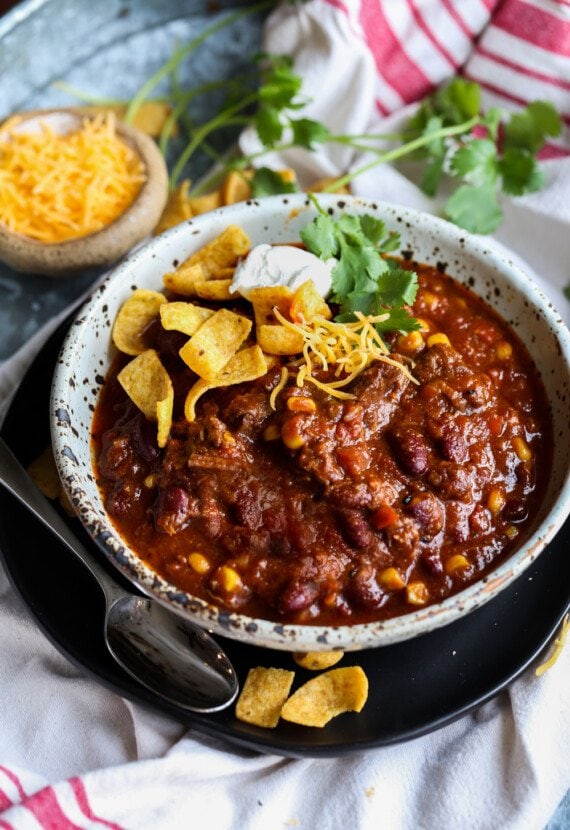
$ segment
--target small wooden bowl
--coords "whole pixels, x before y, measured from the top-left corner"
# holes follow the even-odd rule
[[[59,243],[44,243],[8,229],[0,223],[0,259],[17,272],[39,274],[57,277],[71,276],[81,270],[91,267],[112,265],[152,231],[157,224],[166,204],[168,193],[168,175],[165,162],[156,144],[149,136],[137,129],[117,122],[117,135],[139,155],[146,169],[146,180],[134,201],[118,218],[100,231]],[[7,131],[33,132],[41,129],[41,123],[47,123],[56,133],[65,134],[78,128],[85,116],[71,109],[67,110],[47,110],[24,113],[11,119],[3,126],[0,136]]]

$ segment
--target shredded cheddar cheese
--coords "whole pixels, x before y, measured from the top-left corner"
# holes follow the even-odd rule
[[[112,113],[104,113],[93,119],[85,119],[79,130],[63,135],[56,133],[45,123],[39,133],[33,135],[10,130],[5,141],[0,142],[0,222],[11,230],[48,244],[61,242],[99,231],[119,217],[135,199],[145,179],[144,165],[139,157],[116,133],[116,119]]]
[[[302,336],[304,340],[303,357],[298,363],[297,386],[302,387],[305,382],[309,382],[336,398],[348,400],[356,398],[353,394],[341,390],[346,386],[374,361],[381,361],[397,367],[413,382],[417,382],[407,367],[398,361],[388,356],[389,350],[376,329],[375,323],[386,321],[388,315],[368,316],[356,311],[357,321],[350,323],[341,323],[317,317],[308,322],[294,323],[288,320],[280,313],[278,308],[273,308],[274,314],[282,325]],[[334,366],[336,381],[322,381],[312,375],[314,368],[326,371]]]
[[[555,647],[553,652],[549,658],[535,670],[535,675],[540,676],[553,667],[559,657],[566,642],[570,625],[569,615],[566,615],[563,621],[559,637],[555,638]]]
[[[275,410],[276,408],[276,399],[278,395],[282,390],[285,386],[288,380],[289,372],[287,368],[283,367],[281,370],[281,374],[280,379],[278,383],[272,391],[270,395],[269,402],[272,409]]]

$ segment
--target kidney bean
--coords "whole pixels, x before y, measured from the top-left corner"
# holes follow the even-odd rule
[[[354,547],[360,549],[368,547],[372,544],[375,538],[367,518],[363,511],[346,509],[338,511],[339,524],[343,535],[348,542]]]
[[[184,527],[188,520],[189,516],[190,498],[188,493],[184,488],[175,485],[171,485],[166,488],[160,490],[155,507],[155,524],[158,529],[170,535],[175,534]]]
[[[505,520],[512,522],[523,522],[528,516],[528,508],[524,501],[513,498],[507,500],[502,511],[502,515]]]
[[[320,592],[317,584],[314,580],[310,580],[303,583],[291,582],[282,593],[279,600],[279,608],[282,613],[289,614],[301,611],[307,609],[315,600]]]
[[[415,495],[406,508],[421,528],[422,537],[432,538],[442,529],[444,521],[444,512],[441,503],[430,491]]]
[[[150,463],[159,456],[159,448],[157,442],[157,429],[156,424],[148,420],[142,414],[135,419],[132,431],[132,443],[133,447],[143,460]]]
[[[351,578],[348,583],[346,591],[349,600],[353,603],[361,608],[370,610],[378,608],[383,604],[386,599],[386,595],[376,580],[376,575],[374,567],[369,564],[363,564]]]
[[[430,448],[425,436],[416,430],[403,428],[396,428],[390,432],[391,444],[401,467],[407,472],[415,475],[419,475],[425,473],[429,464]]]

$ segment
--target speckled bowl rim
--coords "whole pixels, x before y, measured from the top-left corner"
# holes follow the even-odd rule
[[[421,635],[454,621],[486,603],[520,576],[546,547],[561,527],[570,511],[570,463],[566,459],[566,465],[552,505],[528,539],[505,561],[485,577],[443,601],[392,619],[363,624],[335,626],[298,625],[257,619],[225,610],[185,593],[147,567],[118,535],[107,518],[100,499],[91,500],[84,491],[85,475],[93,481],[91,474],[79,469],[73,443],[91,439],[73,427],[68,414],[61,411],[74,370],[74,358],[88,329],[101,312],[109,286],[121,281],[130,286],[139,263],[155,258],[164,247],[207,230],[214,220],[223,217],[225,224],[240,224],[248,211],[266,211],[265,215],[295,216],[307,210],[309,221],[315,211],[304,194],[271,197],[232,205],[192,219],[155,238],[119,264],[79,312],[63,344],[54,374],[51,399],[51,429],[55,458],[63,484],[89,534],[118,569],[143,592],[156,598],[164,605],[216,633],[255,645],[285,650],[321,650],[340,648],[350,651],[387,645]],[[397,205],[353,197],[320,195],[319,201],[323,207],[335,211],[344,208],[383,215],[442,241],[443,245],[460,246],[465,255],[484,261],[509,280],[515,293],[524,295],[526,307],[549,328],[560,363],[560,368],[570,376],[570,332],[540,290],[523,271],[495,250],[487,238],[474,236],[439,218]],[[161,290],[162,272],[156,274],[156,289]],[[97,371],[103,375],[107,368],[100,358]]]

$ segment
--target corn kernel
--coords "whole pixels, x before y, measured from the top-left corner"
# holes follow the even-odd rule
[[[430,330],[430,325],[428,321],[423,318],[416,317],[416,322],[420,325],[419,331],[421,331],[426,332]]]
[[[490,511],[493,515],[498,515],[504,507],[506,500],[504,493],[498,488],[493,488],[490,493],[487,500],[487,506]]]
[[[464,555],[460,554],[455,554],[450,557],[447,561],[445,565],[445,569],[447,574],[451,574],[458,570],[467,568],[471,565],[468,560]]]
[[[531,460],[532,454],[530,448],[524,440],[519,436],[515,436],[513,439],[512,444],[515,451],[520,460],[524,462]]]
[[[316,403],[312,398],[304,396],[292,396],[287,399],[286,406],[290,411],[311,413],[316,411]]]
[[[401,590],[405,585],[404,579],[396,568],[392,567],[387,567],[381,571],[378,577],[378,580],[383,588],[387,590]]]
[[[397,340],[397,350],[407,355],[415,354],[424,345],[424,341],[420,331],[417,330],[405,335],[400,335]]]
[[[229,593],[234,592],[242,585],[242,581],[238,573],[231,567],[225,565],[220,567],[218,574],[220,583],[224,590]]]
[[[518,534],[518,530],[515,526],[511,525],[509,525],[505,530],[505,534],[506,534],[508,538],[514,538]]]
[[[275,424],[271,424],[266,427],[263,433],[263,437],[264,441],[271,441],[275,440],[279,438],[281,434],[279,427]]]
[[[449,339],[446,334],[440,332],[432,334],[428,337],[427,342],[428,347],[431,347],[435,345],[440,344],[451,345]]]
[[[149,474],[144,480],[143,482],[144,486],[148,489],[152,489],[155,485],[155,477],[153,474]]]
[[[409,604],[421,606],[426,604],[429,599],[429,592],[424,582],[415,582],[409,583],[406,588],[406,597]]]
[[[512,355],[513,350],[511,344],[506,341],[500,341],[495,348],[495,354],[497,359],[501,361],[505,361],[509,359]]]
[[[199,574],[203,574],[207,573],[210,569],[210,563],[208,559],[202,554],[198,552],[192,552],[188,557],[188,561],[193,570]]]
[[[293,419],[291,419],[284,424],[281,430],[281,437],[285,446],[289,449],[294,450],[299,449],[306,443],[305,439],[298,430],[297,425]]]
[[[233,445],[237,442],[235,438],[229,431],[225,431],[222,438],[224,445]]]
[[[431,310],[435,309],[439,302],[439,299],[435,293],[426,290],[421,292],[420,297],[421,300],[424,305]]]

